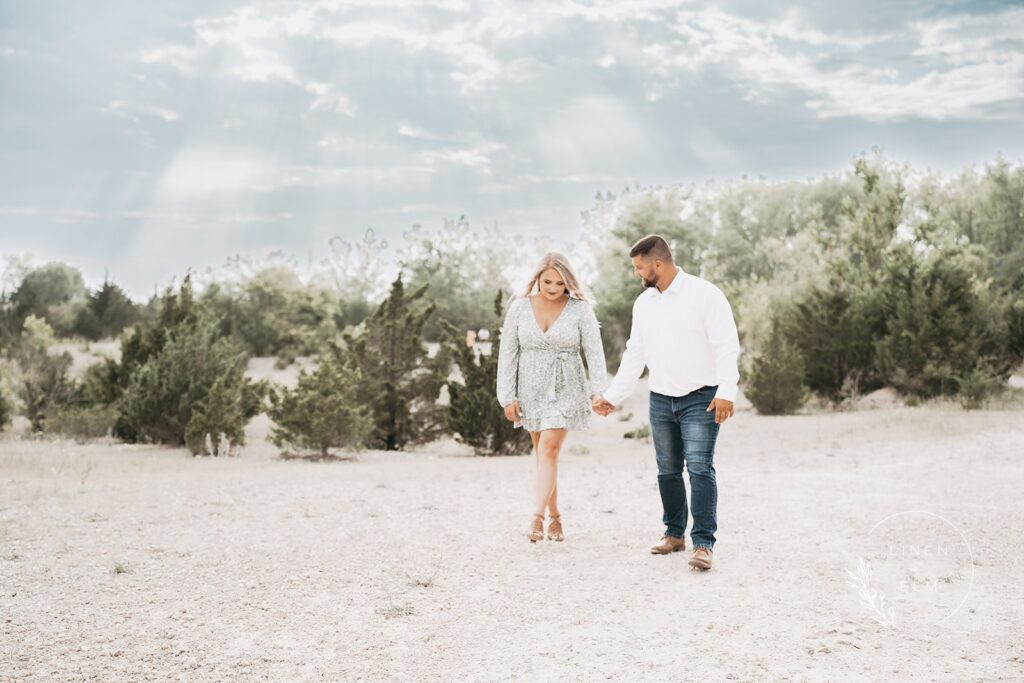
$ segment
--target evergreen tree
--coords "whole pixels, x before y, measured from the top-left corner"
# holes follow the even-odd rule
[[[11,296],[5,292],[0,292],[0,351],[5,351],[14,347],[17,343],[18,338],[20,334],[20,324],[17,317],[14,304],[11,300]]]
[[[331,448],[358,449],[366,444],[374,430],[374,424],[369,407],[357,401],[361,379],[357,370],[344,362],[344,352],[333,346],[331,351],[321,356],[316,370],[311,373],[301,372],[296,387],[292,389],[278,388],[270,392],[271,407],[267,413],[275,424],[269,440],[280,448],[311,450],[326,458]]]
[[[794,413],[802,407],[808,398],[808,390],[804,383],[805,364],[802,355],[785,337],[778,324],[774,324],[764,346],[753,359],[744,386],[745,394],[759,413],[769,415],[777,415]]]
[[[87,370],[83,380],[82,393],[83,402],[92,405],[110,405],[119,399],[127,388],[132,378],[149,359],[159,354],[168,340],[170,333],[180,327],[195,326],[197,319],[197,305],[194,298],[190,275],[186,275],[177,293],[168,287],[162,296],[153,298],[149,306],[154,312],[150,319],[138,322],[129,334],[121,340],[121,359],[117,361],[107,358]]]
[[[782,332],[804,360],[805,373],[804,382],[811,391],[837,402],[849,393],[862,393],[878,388],[880,384],[876,376],[873,341],[878,333],[879,317],[870,291],[859,290],[833,276],[826,286],[811,287],[781,319]]]
[[[446,423],[459,441],[473,447],[477,455],[509,455],[529,453],[532,448],[532,442],[527,431],[515,427],[506,417],[495,396],[501,324],[503,319],[504,292],[499,290],[494,301],[494,316],[492,346],[489,354],[479,353],[465,344],[465,335],[450,324],[446,326],[448,332],[445,344],[462,376],[462,382],[448,380],[449,403],[446,413]]]
[[[229,450],[234,445],[244,443],[244,427],[248,420],[244,403],[245,389],[235,373],[229,371],[220,375],[212,384],[204,397],[197,402],[186,425],[184,437],[186,447],[194,454],[211,455],[228,455],[220,449],[226,446]]]
[[[116,336],[124,329],[138,320],[139,315],[136,305],[119,286],[106,279],[102,286],[94,292],[90,293],[85,306],[79,309],[75,322],[74,333],[91,340]]]
[[[1018,364],[1024,361],[1024,294],[1017,296],[1011,296],[1007,303],[1007,318],[1010,346],[1009,351]]]
[[[1015,361],[1011,348],[1010,333],[1002,301],[976,278],[979,257],[972,258],[969,251],[954,247],[931,254],[920,254],[910,245],[900,245],[887,252],[886,276],[879,297],[884,311],[886,330],[876,340],[877,366],[886,382],[902,393],[922,398],[957,394],[969,387],[971,396],[964,398],[971,405],[983,399],[987,387],[994,387],[1006,380]]]
[[[232,444],[244,444],[244,424],[258,411],[264,386],[245,377],[247,358],[245,351],[233,340],[223,336],[216,322],[206,314],[181,323],[168,330],[160,350],[131,374],[127,387],[117,403],[119,412],[115,427],[116,435],[130,442],[142,441],[189,447],[195,453],[202,453],[206,435],[219,442],[222,434]]]
[[[362,333],[357,336],[347,332],[344,336],[347,347],[346,360],[362,376],[357,397],[360,404],[370,408],[375,426],[368,445],[383,450],[400,450],[411,444],[428,442],[440,435],[443,427],[443,416],[436,403],[447,369],[445,353],[430,360],[423,339],[423,327],[434,309],[432,305],[418,305],[426,293],[426,285],[407,295],[400,275],[392,284],[389,296],[366,321]]]
[[[13,407],[11,402],[7,395],[2,382],[0,382],[0,432],[2,432],[10,422],[13,415]]]

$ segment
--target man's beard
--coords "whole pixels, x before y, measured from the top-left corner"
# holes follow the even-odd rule
[[[647,288],[651,288],[656,286],[658,282],[654,281],[649,281],[648,279],[641,277],[641,279],[646,289]]]

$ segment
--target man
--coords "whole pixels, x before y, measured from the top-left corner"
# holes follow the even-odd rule
[[[730,304],[718,287],[677,267],[665,238],[651,234],[637,241],[629,252],[635,272],[647,288],[634,302],[630,335],[616,376],[603,395],[593,401],[594,412],[608,416],[633,390],[645,366],[649,368],[650,424],[655,448],[665,531],[660,543],[650,548],[653,554],[667,554],[685,549],[684,535],[688,519],[687,494],[682,475],[684,463],[690,479],[693,553],[688,564],[697,570],[710,570],[717,526],[717,486],[713,462],[714,448],[720,425],[732,416],[739,377],[737,362],[740,344]]]

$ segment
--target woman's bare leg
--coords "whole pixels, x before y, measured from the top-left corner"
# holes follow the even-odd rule
[[[551,494],[548,499],[548,513],[549,517],[557,517],[560,513],[558,507],[557,495],[558,493],[558,485],[557,476],[556,476],[553,488]],[[558,449],[561,450],[561,444]]]
[[[537,463],[535,514],[543,515],[548,507],[557,483],[557,462],[561,447],[567,433],[565,429],[552,429],[542,431],[536,443]],[[553,514],[558,514],[556,506],[553,510]]]

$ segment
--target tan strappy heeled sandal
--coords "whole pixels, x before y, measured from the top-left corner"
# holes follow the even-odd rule
[[[531,530],[530,529],[529,538],[530,542],[533,543],[544,539],[544,528],[543,524],[544,516],[541,514],[534,514],[534,517]]]
[[[563,529],[560,520],[560,515],[551,515],[547,531],[547,536],[549,540],[558,541],[564,541]]]

